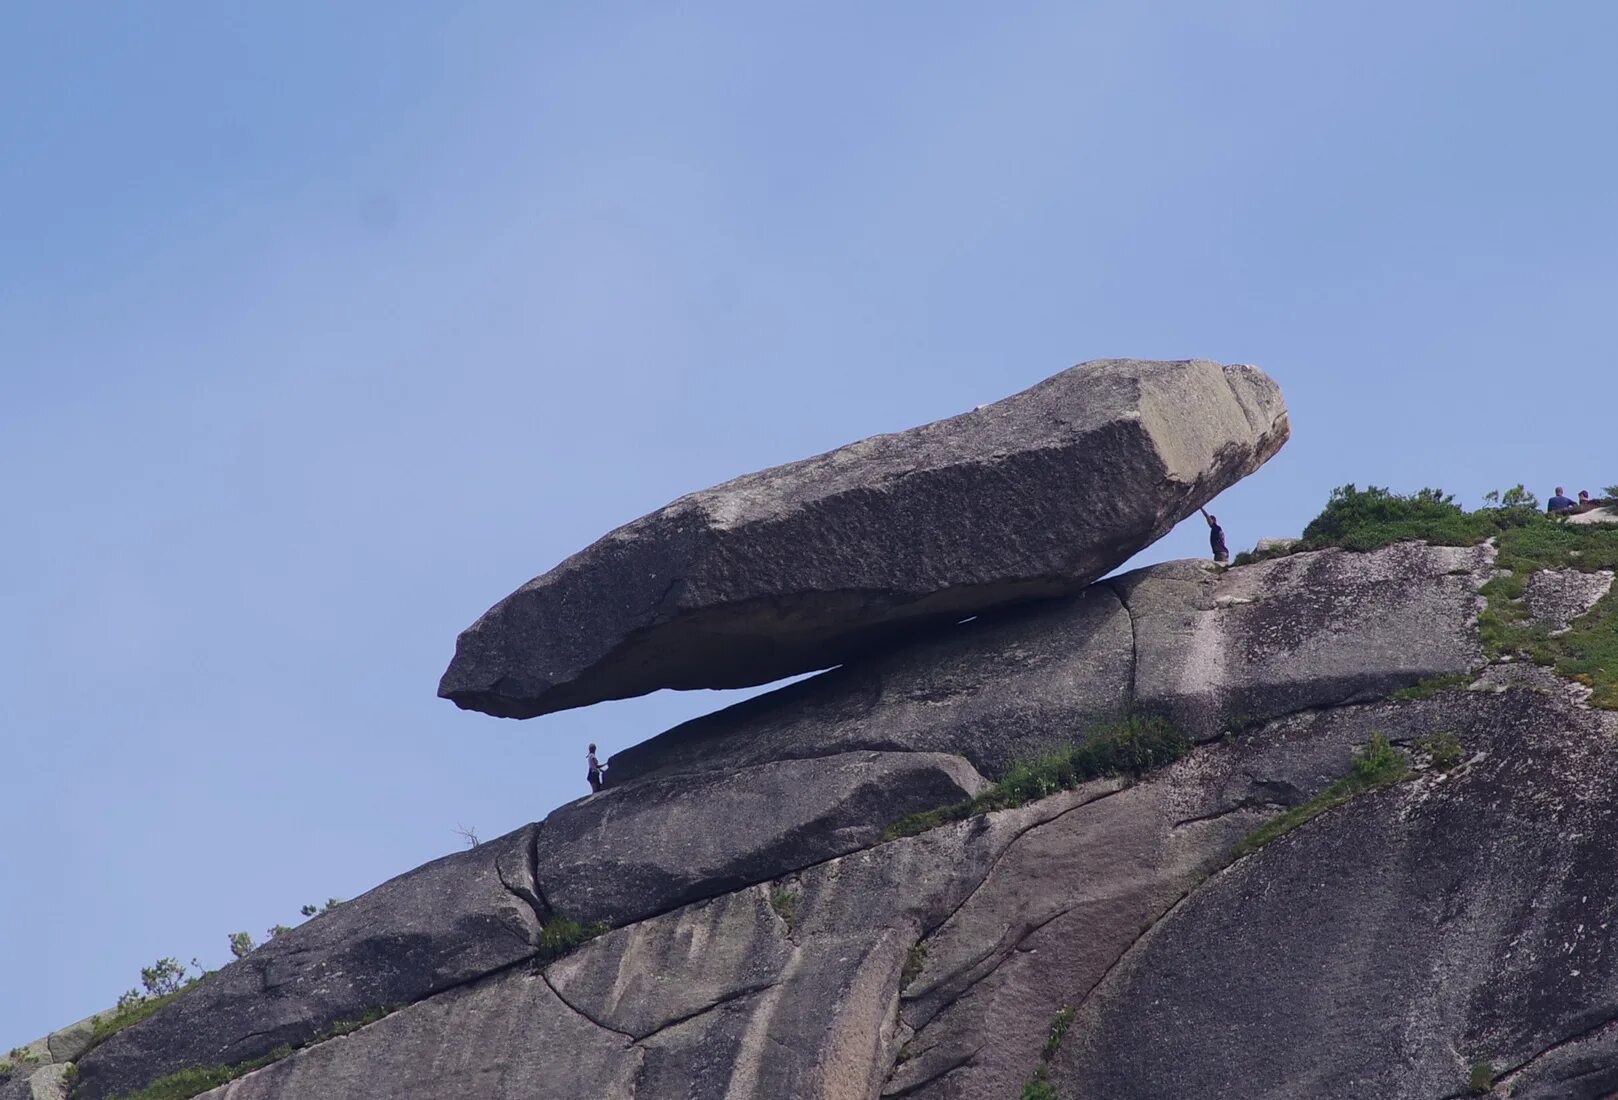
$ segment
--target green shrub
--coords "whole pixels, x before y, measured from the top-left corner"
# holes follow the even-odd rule
[[[1486,1093],[1491,1090],[1496,1080],[1497,1072],[1495,1068],[1491,1063],[1484,1061],[1479,1061],[1472,1066],[1468,1080],[1468,1089],[1475,1093]]]
[[[1281,551],[1247,556],[1246,561],[1335,546],[1353,551],[1374,550],[1398,541],[1421,540],[1438,545],[1469,546],[1494,538],[1497,546],[1496,567],[1503,572],[1480,589],[1487,602],[1478,621],[1479,635],[1490,657],[1521,656],[1591,688],[1591,705],[1618,710],[1618,593],[1610,593],[1565,633],[1554,636],[1530,617],[1521,602],[1530,575],[1542,569],[1618,570],[1618,528],[1608,525],[1572,525],[1538,511],[1538,501],[1522,486],[1485,497],[1493,506],[1467,513],[1439,489],[1425,489],[1405,496],[1374,485],[1362,490],[1351,484],[1334,490],[1324,510],[1305,529],[1303,539]],[[1426,682],[1393,694],[1400,699],[1421,698],[1459,684],[1440,680]]]
[[[928,952],[928,948],[924,942],[918,942],[909,948],[900,976],[900,986],[901,990],[909,986],[921,973],[924,968]]]
[[[1136,778],[1174,762],[1191,749],[1191,739],[1165,719],[1144,715],[1130,715],[1093,731],[1089,738],[1034,760],[1014,763],[997,782],[971,800],[909,815],[890,824],[884,831],[884,840],[913,836],[939,826],[987,812],[1016,807],[1077,786],[1092,779],[1113,776]]]
[[[232,956],[238,959],[244,958],[257,947],[250,934],[246,930],[229,934],[228,939]]]
[[[796,922],[801,895],[796,891],[786,888],[778,888],[771,892],[770,901],[773,909],[781,918],[790,933],[793,929]]]
[[[179,992],[188,983],[186,966],[173,957],[159,959],[150,967],[141,969],[141,980],[148,996],[159,997]]]
[[[1076,1014],[1076,1007],[1065,1007],[1058,1012],[1053,1021],[1041,1056],[1048,1062],[1056,1053],[1059,1049],[1066,1032]]]
[[[1429,734],[1414,741],[1414,748],[1429,757],[1432,767],[1440,771],[1447,771],[1458,765],[1464,758],[1464,749],[1457,735],[1448,731],[1442,731]]]
[[[1404,780],[1410,775],[1404,756],[1380,733],[1375,733],[1368,744],[1355,754],[1348,774],[1309,800],[1269,820],[1238,842],[1232,853],[1233,859],[1248,855],[1329,810],[1345,803],[1356,797]]]
[[[605,923],[599,922],[586,925],[565,916],[556,915],[544,923],[539,936],[539,957],[543,960],[559,958],[610,929]]]
[[[1036,1069],[1024,1086],[1019,1100],[1058,1100],[1058,1096],[1054,1086],[1048,1079],[1048,1067],[1042,1063]]]

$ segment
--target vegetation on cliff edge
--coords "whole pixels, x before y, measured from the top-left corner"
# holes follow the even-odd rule
[[[1116,776],[1135,778],[1173,763],[1191,749],[1191,739],[1165,719],[1144,715],[1130,715],[1095,731],[1083,741],[1061,748],[1037,759],[1013,764],[1000,780],[969,801],[909,815],[887,826],[882,837],[887,840],[916,835],[936,827],[992,811],[1020,806],[1095,779]]]
[[[1265,822],[1238,842],[1232,852],[1232,859],[1238,859],[1253,852],[1320,815],[1357,797],[1404,780],[1412,774],[1403,755],[1380,733],[1375,733],[1368,744],[1356,753],[1348,774],[1309,800]]]
[[[1237,555],[1238,565],[1330,546],[1363,553],[1398,542],[1418,540],[1436,545],[1469,546],[1495,539],[1499,574],[1481,587],[1487,604],[1479,616],[1479,635],[1490,658],[1527,658],[1591,689],[1591,705],[1618,710],[1618,585],[1561,635],[1529,616],[1523,598],[1530,576],[1541,570],[1618,571],[1618,525],[1570,524],[1540,512],[1537,501],[1521,487],[1489,495],[1487,506],[1468,512],[1440,489],[1427,488],[1405,496],[1374,485],[1363,490],[1352,484],[1335,489],[1322,512],[1305,527],[1301,540],[1280,549]],[[1434,685],[1427,692],[1408,690],[1399,696],[1412,699],[1452,685]]]

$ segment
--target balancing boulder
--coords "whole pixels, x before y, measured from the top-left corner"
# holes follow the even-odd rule
[[[1201,361],[1159,362],[1107,360],[1081,364],[1007,399],[949,419],[863,441],[808,459],[754,473],[688,496],[616,530],[500,601],[462,635],[438,693],[464,708],[521,718],[669,688],[735,688],[838,664],[928,626],[1014,603],[1075,592],[1123,562],[1277,452],[1290,433],[1280,389],[1258,368]]]

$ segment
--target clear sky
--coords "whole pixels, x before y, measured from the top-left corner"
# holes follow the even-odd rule
[[[300,904],[348,896],[461,845],[457,825],[493,838],[582,793],[584,744],[614,751],[737,695],[666,693],[517,723],[461,712],[433,695],[457,633],[499,597],[619,523],[717,480],[994,401],[1084,358],[1201,357],[1263,365],[1287,392],[1295,438],[1270,465],[1217,502],[1234,548],[1300,529],[1336,484],[1441,485],[1466,498],[1525,479],[1540,494],[1618,482],[1609,434],[1618,271],[1616,6],[1602,3],[758,4],[11,4],[0,40],[0,582],[0,829],[0,1051],[109,1005],[158,956],[227,960],[227,933],[296,922]],[[1141,560],[1202,554],[1206,531],[1194,517]]]

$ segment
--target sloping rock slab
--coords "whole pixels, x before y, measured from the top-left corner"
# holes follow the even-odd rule
[[[537,875],[547,901],[559,911],[579,921],[621,924],[787,873],[877,843],[886,823],[910,813],[962,801],[981,791],[986,781],[960,757],[933,753],[854,752],[813,760],[790,760],[706,775],[652,781],[598,795],[562,807],[546,818],[538,847]]]
[[[651,777],[724,770],[776,760],[814,757],[859,750],[960,753],[985,774],[998,777],[1009,764],[1069,742],[1101,720],[1127,711],[1133,662],[1133,640],[1129,615],[1109,588],[1094,585],[1077,596],[1036,607],[1001,612],[937,630],[929,639],[854,663],[691,721],[614,755],[608,773],[613,787]]]
[[[438,693],[464,707],[506,717],[527,717],[665,688],[737,688],[834,665],[923,624],[949,621],[1009,603],[1075,592],[1166,533],[1181,519],[1275,454],[1290,432],[1280,391],[1258,368],[1210,363],[1109,360],[1079,365],[1004,401],[916,429],[868,439],[810,459],[754,473],[689,496],[616,530],[496,604],[462,635]]]
[[[358,1018],[368,1010],[404,1004],[464,983],[533,955],[540,915],[520,894],[533,895],[532,863],[536,826],[526,826],[506,836],[421,866],[270,940],[250,954],[204,979],[170,1004],[91,1050],[79,1063],[79,1098],[91,1100],[135,1091],[155,1079],[186,1067],[231,1065],[263,1055],[283,1044],[305,1042],[338,1021]]]
[[[898,984],[910,945],[957,908],[1015,837],[1075,806],[1117,789],[1106,783],[850,855],[810,869],[777,889],[761,885],[610,932],[540,972],[522,965],[422,1001],[349,1035],[303,1049],[280,1062],[202,1095],[205,1100],[569,1100],[584,1097],[612,1100],[843,1100],[873,1096],[896,1050]],[[782,891],[796,898],[789,921],[775,907]]]
[[[1456,693],[1420,703],[1342,710],[1318,720],[1357,723],[1365,733],[1456,732],[1471,758],[1460,770],[1366,796],[1314,820],[1211,879],[1157,925],[1099,987],[1074,1020],[1053,1074],[1058,1094],[1133,1100],[1295,1100],[1416,1100],[1463,1095],[1470,1067],[1482,1061],[1522,1080],[1522,1095],[1590,1100],[1608,1095],[1613,1075],[1599,1043],[1587,1043],[1581,1065],[1551,1065],[1618,1019],[1618,959],[1610,933],[1618,919],[1618,881],[1611,856],[1618,843],[1618,744],[1613,717],[1528,691],[1500,694]],[[1536,1087],[1547,1077],[1562,1078],[1557,1090]]]
[[[560,1001],[541,975],[522,968],[414,1005],[345,1037],[325,1042],[201,1096],[205,1100],[580,1100],[634,1100],[641,1053],[631,1050],[628,1038],[599,1028]]]
[[[1281,809],[1304,801],[1345,774],[1365,734],[1362,728],[1288,718],[1233,743],[1209,745],[1149,780],[1073,809],[1017,838],[968,900],[927,938],[925,966],[903,995],[902,1019],[914,1032],[882,1093],[920,1100],[975,1100],[980,1097],[1016,1097],[1040,1056],[1057,1012],[1080,1001],[1153,923],[1208,875],[1224,865],[1235,842]]]
[[[1546,626],[1552,634],[1567,632],[1574,620],[1587,613],[1605,596],[1611,587],[1614,575],[1610,570],[1588,572],[1567,569],[1538,571],[1529,578],[1523,594],[1525,608],[1536,623]]]
[[[1485,660],[1476,630],[1480,588],[1490,575],[1494,552],[1488,547],[1455,548],[1403,542],[1368,554],[1329,550],[1302,553],[1221,571],[1188,560],[1149,567],[1105,582],[1117,592],[1134,618],[1136,644],[1135,705],[1168,716],[1200,739],[1311,707],[1369,701],[1425,679],[1477,670]]]

